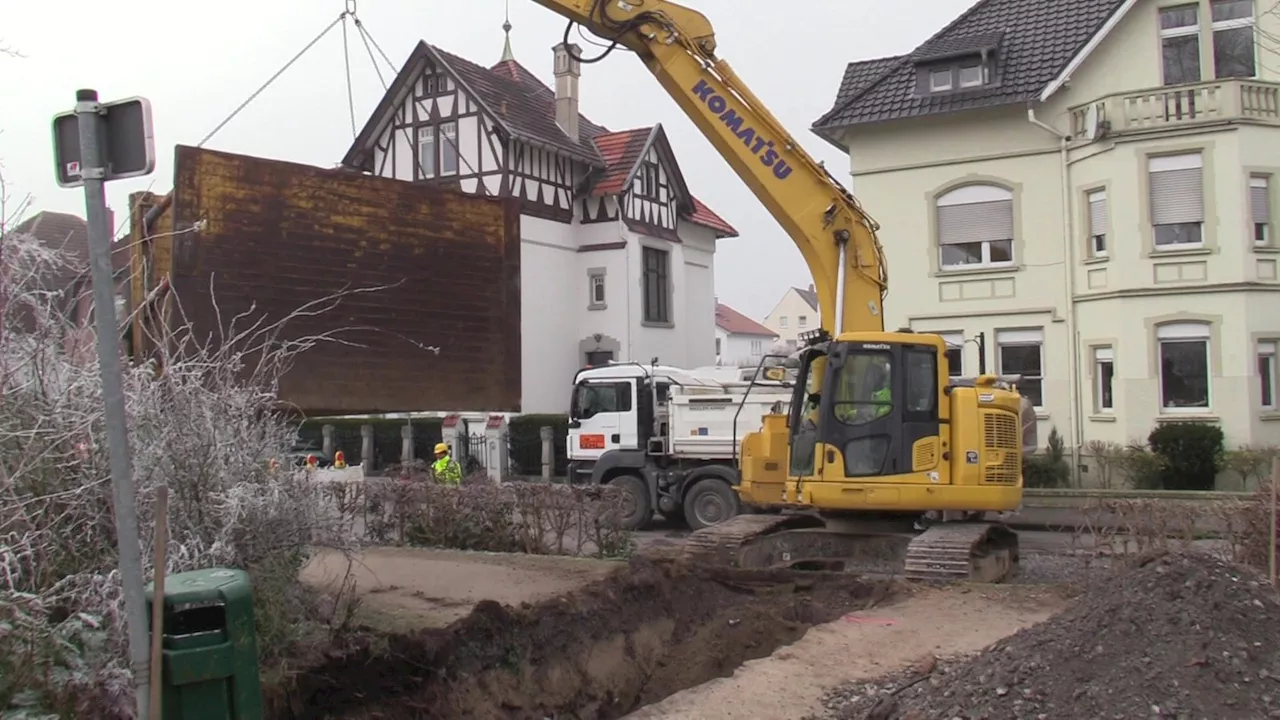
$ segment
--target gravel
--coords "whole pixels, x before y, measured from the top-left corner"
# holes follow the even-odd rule
[[[972,658],[940,661],[930,660],[895,676],[838,687],[824,698],[826,712],[809,720],[1125,720],[1129,719],[1212,720],[1280,718],[1280,603],[1270,585],[1256,575],[1204,554],[1191,552],[1154,555],[1142,559],[1130,570],[1092,584],[1064,613],[998,642]]]

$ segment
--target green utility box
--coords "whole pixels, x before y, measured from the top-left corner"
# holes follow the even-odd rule
[[[162,711],[164,720],[261,720],[263,713],[251,585],[247,572],[235,569],[212,568],[181,573],[166,577],[162,629]],[[149,618],[154,600],[154,583],[146,587]]]

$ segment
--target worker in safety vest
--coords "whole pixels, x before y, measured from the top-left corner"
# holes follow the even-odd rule
[[[442,442],[435,445],[434,451],[436,459],[431,468],[433,477],[441,484],[455,486],[460,485],[462,473],[459,463],[450,457],[449,446]]]

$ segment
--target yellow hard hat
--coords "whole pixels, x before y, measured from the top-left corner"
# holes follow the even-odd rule
[[[437,454],[445,453],[449,452],[449,446],[445,443],[441,442],[436,444],[434,448],[434,453]]]

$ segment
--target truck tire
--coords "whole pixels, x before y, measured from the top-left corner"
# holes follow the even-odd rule
[[[718,478],[704,478],[692,486],[686,494],[683,505],[685,518],[690,529],[695,531],[721,523],[739,514],[741,508],[739,496],[729,484]]]
[[[634,475],[621,475],[610,480],[607,484],[621,489],[624,494],[621,523],[623,529],[630,531],[640,530],[650,523],[654,512],[650,498],[648,486],[642,478]]]

